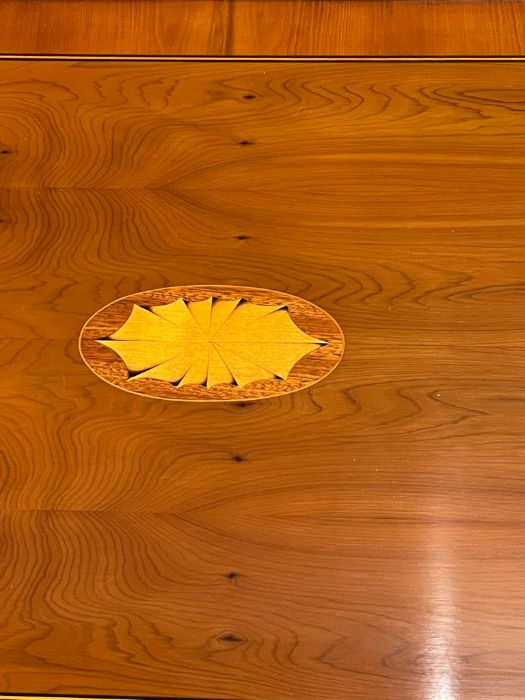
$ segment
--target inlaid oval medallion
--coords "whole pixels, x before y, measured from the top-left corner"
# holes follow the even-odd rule
[[[95,313],[83,327],[80,337],[80,350],[83,360],[98,377],[119,388],[137,394],[169,400],[198,401],[242,401],[270,397],[296,391],[311,385],[326,377],[338,365],[344,350],[344,336],[337,322],[326,312],[312,303],[289,294],[257,288],[229,286],[186,286],[164,288],[136,293],[116,300]]]

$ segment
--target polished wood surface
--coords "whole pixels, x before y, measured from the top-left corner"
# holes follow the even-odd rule
[[[522,55],[525,51],[525,3],[519,0],[165,0],[3,0],[0,33],[0,53],[78,54],[247,55],[253,56],[280,55],[368,55],[379,56],[486,55],[491,56]]]
[[[2,210],[1,451],[0,685],[3,692],[180,696],[261,700],[423,700],[522,700],[525,693],[525,524],[524,343],[525,283],[524,200],[525,66],[518,63],[215,63],[12,62],[2,63],[0,141]],[[192,284],[260,286],[297,295],[322,307],[340,323],[349,343],[341,364],[328,378],[303,391],[263,401],[209,404],[157,401],[117,390],[93,376],[78,354],[77,340],[84,321],[106,303],[141,290]]]
[[[86,364],[102,379],[124,390],[160,399],[193,401],[239,401],[273,397],[302,389],[323,379],[338,366],[344,350],[344,336],[336,321],[319,307],[295,296],[258,288],[227,286],[188,286],[146,291],[117,300],[102,309],[87,321],[80,334],[79,350]]]

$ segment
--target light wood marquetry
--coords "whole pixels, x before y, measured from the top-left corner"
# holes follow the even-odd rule
[[[169,399],[192,400],[233,400],[261,398],[295,391],[311,384],[329,374],[341,360],[345,340],[336,322],[317,306],[287,294],[247,288],[205,287],[157,289],[119,300],[105,307],[88,321],[81,334],[80,344],[83,357],[97,375],[115,385],[132,392]],[[124,322],[108,333],[108,324],[114,324],[118,319]],[[301,330],[301,322],[309,332]]]

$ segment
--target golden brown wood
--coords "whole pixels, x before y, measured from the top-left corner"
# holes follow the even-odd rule
[[[389,56],[482,55],[491,56],[522,55],[525,51],[525,3],[519,0],[163,0],[3,0],[0,33],[0,51],[4,53],[44,53],[190,55],[333,55]]]
[[[364,700],[523,700],[525,688],[524,511],[524,312],[525,66],[518,64],[152,64],[14,62],[3,64],[0,104],[2,258],[0,520],[0,685],[3,692],[244,698],[251,700]],[[93,375],[78,356],[77,339],[86,317],[118,297],[148,289],[193,284],[258,286],[290,293],[318,304],[340,322],[349,344],[336,373],[303,391],[262,401],[207,404],[157,401],[114,389]]]
[[[256,288],[227,286],[191,286],[170,288],[138,293],[113,302],[88,320],[81,332],[79,347],[83,359],[98,376],[119,388],[138,394],[171,400],[226,401],[253,400],[280,395],[308,387],[327,376],[340,362],[344,348],[344,338],[338,324],[319,307],[291,295]]]
[[[522,55],[525,51],[525,4],[519,1],[447,0],[268,0],[233,0],[234,12],[232,22],[232,53],[240,55],[300,55],[423,56]]]
[[[229,42],[230,8],[227,0],[23,0],[7,0],[2,4],[3,22],[0,31],[0,53],[38,53],[143,54],[187,54],[220,55],[227,52]]]

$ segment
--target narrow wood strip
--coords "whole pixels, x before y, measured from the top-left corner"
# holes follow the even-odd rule
[[[96,695],[48,695],[26,694],[12,694],[10,695],[0,695],[0,700],[51,700],[55,699],[60,700],[214,700],[210,698],[197,698],[177,696],[172,696],[168,698],[160,696],[118,696],[106,695],[102,696]]]
[[[515,0],[488,2],[481,0],[418,2],[406,0],[134,0],[4,0],[2,7],[3,22],[0,31],[0,48],[8,53],[32,53],[105,54],[112,52],[124,54],[233,55],[407,55],[521,55],[525,48],[525,3]]]
[[[425,63],[520,63],[525,61],[525,57],[508,55],[496,56],[448,56],[444,55],[436,56],[370,56],[352,55],[330,56],[283,56],[279,55],[263,56],[250,56],[246,55],[232,56],[178,55],[134,55],[112,54],[47,54],[21,53],[13,54],[5,53],[0,55],[0,61],[83,61],[106,62],[110,61],[130,63],[136,62],[219,63],[326,63]]]

